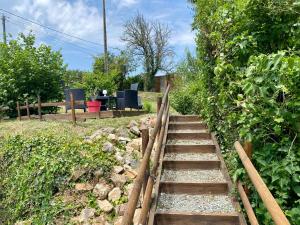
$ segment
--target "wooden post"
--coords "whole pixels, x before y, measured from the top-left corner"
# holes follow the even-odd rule
[[[157,97],[157,116],[159,112],[161,107],[162,101],[162,97]],[[158,131],[157,137],[159,137],[160,133],[160,128]],[[158,115],[157,118],[156,123],[160,123],[161,121],[158,120]],[[169,96],[166,96],[166,100],[167,98]]]
[[[42,121],[42,117],[41,104],[41,99],[39,94],[38,96],[38,113],[40,121]]]
[[[250,160],[252,159],[253,147],[251,142],[247,141],[245,141],[243,147],[246,153]]]
[[[21,113],[19,101],[17,101],[17,108],[18,118],[20,122],[21,120]]]
[[[141,128],[142,145],[141,147],[142,147],[141,151],[142,149],[142,156],[143,158],[149,141],[149,129],[144,126],[142,127]],[[143,185],[143,195],[145,194],[147,183],[150,172],[150,168],[149,161],[147,167],[147,168],[145,173]]]
[[[249,221],[251,225],[259,225],[259,224],[256,217],[248,198],[244,190],[242,183],[239,180],[237,184],[239,194],[240,196],[247,214]]]
[[[72,120],[73,124],[76,125],[76,121],[75,108],[75,102],[73,93],[70,93],[70,104],[71,108]]]
[[[249,141],[245,141],[243,147],[245,151],[245,152],[250,160],[250,161],[252,160],[253,146],[251,142]],[[248,196],[250,195],[250,191],[248,187],[246,186],[243,187],[246,194]]]
[[[30,121],[30,110],[29,106],[28,99],[26,99],[26,104],[27,116]]]
[[[162,97],[157,97],[157,115],[159,113],[162,101]]]
[[[242,146],[239,142],[235,142],[235,144],[234,145],[243,164],[247,173],[255,188],[262,200],[264,204],[271,216],[273,220],[276,225],[290,225],[290,224],[285,215],[276,201],[272,195],[272,194],[257,171],[245,152]]]

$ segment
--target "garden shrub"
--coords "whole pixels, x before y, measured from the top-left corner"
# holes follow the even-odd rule
[[[13,224],[18,220],[31,220],[33,224],[50,224],[56,216],[62,213],[66,213],[71,206],[65,206],[63,202],[54,200],[53,197],[56,193],[73,186],[69,179],[74,170],[80,168],[84,168],[87,172],[85,179],[91,178],[93,171],[102,168],[105,173],[109,172],[111,168],[116,162],[113,153],[106,153],[101,151],[102,145],[102,141],[92,144],[84,143],[80,140],[71,138],[66,136],[42,135],[40,134],[35,137],[29,138],[18,136],[11,137],[0,141],[0,206],[0,223],[7,224]]]
[[[232,151],[234,141],[252,141],[254,148],[253,163],[261,176],[292,224],[300,224],[300,148],[299,144],[300,98],[300,66],[299,41],[300,31],[299,26],[300,18],[298,13],[299,5],[296,1],[250,0],[208,1],[194,0],[195,17],[193,26],[197,32],[197,57],[193,60],[195,64],[188,63],[190,59],[185,60],[187,66],[182,73],[181,66],[178,74],[182,81],[178,83],[173,94],[172,106],[182,113],[193,113],[200,114],[211,130],[216,132],[232,177],[243,180],[250,189],[250,201],[261,224],[273,224],[271,218],[245,172],[241,163],[236,153]],[[194,75],[189,75],[192,70]],[[177,101],[173,101],[176,95]],[[184,75],[185,70],[188,75]]]

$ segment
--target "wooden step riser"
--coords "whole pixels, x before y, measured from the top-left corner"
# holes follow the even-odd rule
[[[215,146],[213,145],[166,145],[165,152],[171,153],[169,152],[180,153],[214,153],[215,151]]]
[[[170,122],[198,122],[200,121],[200,117],[198,116],[170,116]]]
[[[199,215],[178,213],[178,214],[159,213],[155,213],[155,225],[185,225],[183,224],[190,225],[239,225],[239,217],[236,215]]]
[[[202,169],[206,170],[211,169],[219,169],[220,167],[220,161],[212,161],[214,160],[206,161],[190,161],[186,160],[182,161],[178,161],[164,160],[163,163],[163,168],[166,169]]]
[[[178,140],[207,140],[211,139],[211,135],[208,133],[168,133],[168,139],[171,140],[177,139]]]
[[[226,183],[183,183],[175,182],[161,181],[160,184],[160,192],[166,193],[183,194],[197,195],[200,194],[228,194],[228,184]]]
[[[205,124],[199,123],[189,123],[191,124],[187,123],[186,124],[182,123],[184,124],[169,124],[169,130],[182,130],[186,129],[191,130],[196,130],[207,129],[207,126]]]

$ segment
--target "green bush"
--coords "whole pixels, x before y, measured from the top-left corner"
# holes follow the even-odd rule
[[[196,62],[196,66],[187,59],[185,68],[180,67],[179,72],[182,81],[177,84],[180,91],[176,89],[173,94],[172,107],[183,113],[198,113],[208,123],[210,130],[216,131],[230,169],[231,174],[234,178],[243,180],[250,189],[250,201],[261,224],[273,224],[271,218],[254,188],[248,179],[237,155],[230,151],[235,140],[252,141],[254,148],[253,163],[292,224],[300,224],[300,149],[299,145],[300,97],[300,65],[299,42],[300,29],[298,28],[300,17],[296,14],[300,6],[292,1],[255,0],[245,1],[236,0],[224,1],[214,1],[194,0],[195,14],[194,27],[197,31],[197,57],[191,62]],[[189,72],[194,70],[194,76]]]
[[[17,40],[11,40],[8,44],[0,43],[0,105],[9,106],[11,115],[16,115],[16,101],[24,102],[26,98],[31,102],[37,102],[37,95],[40,95],[42,102],[53,101],[61,101],[63,96],[62,85],[62,77],[65,72],[66,65],[64,65],[62,56],[60,52],[53,51],[50,47],[43,44],[37,47],[35,45],[35,37],[31,34],[27,36],[20,34]]]
[[[147,101],[144,101],[143,104],[143,110],[147,112],[147,113],[151,113],[154,112],[153,107],[151,103]]]
[[[30,219],[33,224],[51,224],[54,218],[67,210],[71,207],[66,207],[64,203],[53,198],[56,193],[65,189],[72,185],[69,180],[73,170],[80,168],[84,168],[87,172],[85,179],[91,178],[93,171],[101,168],[107,173],[116,162],[113,153],[105,153],[101,151],[102,141],[91,144],[84,143],[80,140],[71,138],[67,136],[39,135],[32,138],[23,138],[19,136],[12,137],[1,141],[0,146],[0,223],[7,224],[13,224],[18,220],[25,220]]]

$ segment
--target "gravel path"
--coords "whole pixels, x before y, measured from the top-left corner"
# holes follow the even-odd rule
[[[208,133],[208,130],[206,129],[197,130],[189,129],[186,129],[182,130],[169,130],[168,133]]]
[[[212,140],[169,140],[168,139],[167,144],[177,145],[175,144],[182,145],[212,145],[214,144]]]
[[[166,153],[164,157],[164,159],[169,160],[218,160],[218,158],[216,154],[214,153],[175,153],[171,152],[173,153]]]
[[[161,193],[159,198],[158,207],[157,206],[158,211],[170,211],[174,212],[178,211],[185,212],[202,212],[206,213],[221,212],[234,212],[235,210],[231,202],[230,198],[226,195],[199,195],[177,194],[171,194]]]
[[[162,175],[161,180],[164,181],[188,182],[214,182],[218,183],[221,182],[226,182],[226,181],[223,175],[220,170],[210,170],[190,169],[182,169],[178,170],[164,169]]]

